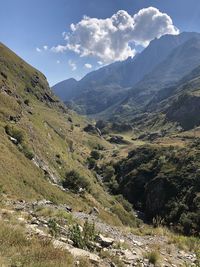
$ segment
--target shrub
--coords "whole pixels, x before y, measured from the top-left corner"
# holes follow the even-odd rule
[[[58,233],[59,230],[55,219],[49,219],[48,224],[50,234],[54,237],[57,237]]]
[[[32,160],[34,158],[34,154],[27,146],[23,144],[20,149],[23,154],[30,160]]]
[[[154,217],[152,221],[153,225],[155,228],[160,227],[164,225],[164,220],[160,215],[159,217],[158,215]]]
[[[100,153],[98,151],[94,150],[90,152],[92,153],[90,154],[92,159],[93,157],[95,160],[99,160],[100,158]]]
[[[69,237],[73,242],[74,246],[78,248],[82,248],[82,249],[84,248],[84,244],[82,235],[81,230],[78,224],[76,224],[72,226],[69,230]]]
[[[148,252],[146,255],[146,258],[150,261],[148,262],[155,265],[159,262],[160,258],[160,253],[159,255],[158,251],[150,251],[152,252]]]
[[[92,251],[94,248],[93,243],[96,237],[96,232],[94,223],[89,223],[87,219],[84,224],[82,231],[81,228],[78,224],[73,225],[69,230],[69,237],[73,242],[75,247],[77,247],[83,249],[88,249]]]
[[[115,172],[114,168],[111,166],[106,166],[104,170],[104,182],[109,182],[113,176],[114,176]]]
[[[65,178],[62,184],[64,188],[67,188],[75,193],[76,193],[80,192],[81,188],[87,191],[91,190],[90,189],[90,185],[86,177],[82,176],[77,172],[73,170],[73,171],[68,172],[65,174]]]
[[[96,165],[96,162],[94,158],[89,157],[88,159],[87,157],[88,168],[90,169],[94,169]]]

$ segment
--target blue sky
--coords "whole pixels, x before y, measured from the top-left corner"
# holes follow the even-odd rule
[[[101,66],[101,62],[105,64],[112,62],[116,59],[125,59],[128,54],[134,54],[137,49],[136,43],[131,44],[127,48],[122,47],[112,48],[115,53],[111,55],[110,50],[105,51],[101,51],[97,55],[91,47],[78,52],[75,51],[75,46],[80,37],[81,26],[77,28],[77,25],[81,20],[84,24],[83,16],[85,15],[91,18],[103,19],[110,18],[120,10],[125,10],[131,17],[140,10],[151,6],[159,9],[161,13],[167,13],[173,21],[173,27],[170,31],[175,32],[177,28],[181,31],[196,31],[200,32],[200,0],[96,0],[0,0],[1,5],[0,16],[0,41],[6,45],[28,62],[46,75],[50,85],[70,77],[74,77],[79,79],[88,72]],[[75,35],[69,41],[63,39],[62,32],[68,33],[73,31],[69,28],[72,22],[75,26]],[[140,37],[134,33],[135,41],[143,45],[151,39],[147,35]],[[65,48],[63,53],[54,53],[52,47],[59,45],[66,47],[66,43],[70,44],[72,49]],[[95,49],[100,46],[100,51],[102,47],[101,43],[96,43]],[[86,20],[90,27],[94,21]],[[81,40],[85,46],[87,40]],[[113,36],[113,38],[122,38],[120,34],[119,37]],[[126,45],[126,38],[123,45]],[[44,46],[48,46],[45,51]],[[35,48],[39,48],[37,52]],[[84,31],[84,38],[86,36]]]

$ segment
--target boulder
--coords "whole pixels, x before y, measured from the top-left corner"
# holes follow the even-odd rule
[[[69,251],[75,258],[84,257],[88,258],[91,262],[98,263],[100,262],[100,260],[99,256],[95,254],[88,251],[82,249],[76,248],[70,245],[60,241],[56,240],[54,240],[53,243],[54,247],[57,248],[65,249]]]
[[[113,242],[114,244],[114,239],[106,237],[102,236],[104,235],[99,234],[96,239],[97,239],[97,243],[98,241],[102,247],[108,247],[112,246]]]

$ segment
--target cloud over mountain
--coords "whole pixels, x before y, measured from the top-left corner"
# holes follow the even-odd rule
[[[147,46],[150,41],[155,38],[158,38],[165,34],[178,34],[179,30],[174,25],[170,16],[165,13],[160,12],[157,8],[149,7],[140,10],[139,12],[132,16],[123,10],[120,10],[109,18],[103,19],[92,18],[84,16],[82,20],[76,24],[71,24],[71,32],[63,34],[67,43],[65,46],[58,46],[53,48],[53,51],[58,52],[62,52],[67,49],[73,51],[82,57],[87,56],[92,56],[96,57],[105,63],[108,63],[119,60],[124,60],[129,57],[133,57],[136,54],[135,45]]]
[[[85,68],[90,69],[92,68],[92,65],[88,63],[86,63],[85,65],[84,63]]]

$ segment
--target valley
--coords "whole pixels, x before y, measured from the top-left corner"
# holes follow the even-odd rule
[[[179,35],[167,35],[152,41],[149,46],[133,59],[111,64],[87,75],[80,82],[72,79],[53,87],[52,91],[45,76],[24,61],[2,43],[0,45],[0,197],[0,266],[48,267],[77,266],[83,267],[168,266],[200,266],[200,172],[200,131],[199,126],[200,54],[199,33],[183,33]]]

